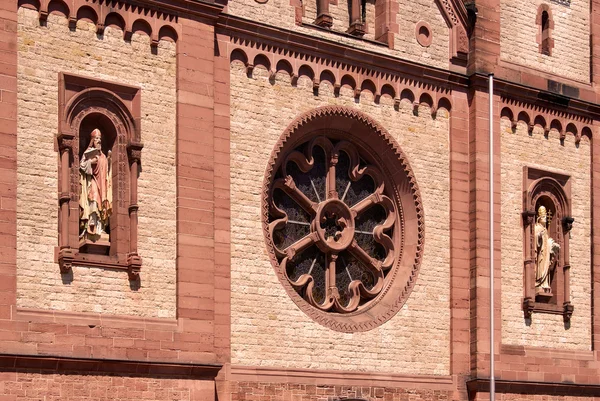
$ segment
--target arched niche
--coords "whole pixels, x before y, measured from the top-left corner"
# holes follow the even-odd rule
[[[571,181],[570,176],[529,167],[525,167],[523,173],[524,181],[523,202],[524,278],[524,291],[523,308],[526,318],[531,318],[533,312],[562,314],[565,321],[569,321],[574,309],[570,301],[570,280],[569,235],[574,220],[571,216]]]
[[[61,74],[59,98],[59,130],[57,137],[59,155],[59,241],[58,262],[63,273],[68,273],[72,265],[121,269],[127,270],[132,280],[137,279],[142,260],[137,253],[137,182],[140,169],[142,147],[140,129],[140,92],[138,88],[77,76]],[[101,209],[103,229],[100,233],[89,235],[89,221],[84,197],[90,181],[100,181],[105,184],[104,198],[109,202]],[[101,175],[90,164],[97,167],[100,162],[88,155],[104,157],[105,175]],[[101,144],[99,154],[93,151],[92,136]]]

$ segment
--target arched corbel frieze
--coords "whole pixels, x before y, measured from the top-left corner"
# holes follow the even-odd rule
[[[512,130],[515,131],[519,122],[524,123],[527,127],[530,135],[536,126],[542,128],[545,137],[549,138],[552,130],[558,132],[560,141],[563,142],[567,134],[573,136],[577,146],[583,135],[591,139],[591,122],[589,118],[564,112],[558,112],[548,109],[539,108],[535,109],[511,102],[507,102],[502,105],[500,117],[508,119],[511,123]]]
[[[248,77],[252,77],[253,71],[256,65],[260,65],[268,71],[270,81],[274,80],[278,72],[285,71],[290,77],[292,86],[296,86],[301,76],[309,80],[314,94],[318,95],[321,84],[327,82],[333,86],[334,96],[339,96],[343,87],[351,90],[354,98],[359,100],[364,91],[371,93],[374,102],[378,103],[382,96],[389,96],[393,101],[397,110],[404,99],[409,101],[414,113],[418,115],[418,109],[421,104],[426,104],[430,109],[431,116],[435,118],[438,108],[442,107],[449,111],[451,110],[451,91],[428,84],[423,84],[416,81],[377,72],[340,63],[335,63],[316,57],[304,57],[284,56],[275,49],[268,52],[258,47],[249,47],[249,42],[240,45],[232,44],[229,51],[230,63],[243,63]]]
[[[95,24],[97,35],[103,35],[106,27],[111,26],[119,28],[123,33],[124,40],[131,40],[132,33],[139,32],[146,34],[150,39],[151,48],[156,48],[161,40],[177,41],[181,34],[181,28],[177,16],[152,10],[147,8],[129,6],[124,3],[118,2],[109,4],[98,0],[69,0],[65,1],[59,0],[19,0],[18,6],[38,10],[40,23],[45,24],[49,14],[56,13],[68,18],[70,30],[76,30],[78,20],[84,20]]]

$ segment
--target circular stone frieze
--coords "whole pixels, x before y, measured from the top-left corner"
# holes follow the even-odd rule
[[[336,331],[353,332],[370,330],[386,322],[397,313],[408,297],[417,277],[424,245],[424,222],[420,194],[408,161],[396,143],[384,129],[369,117],[355,110],[342,107],[329,106],[316,109],[297,118],[286,130],[274,149],[267,168],[262,200],[263,224],[267,247],[278,278],[298,307],[319,323]]]

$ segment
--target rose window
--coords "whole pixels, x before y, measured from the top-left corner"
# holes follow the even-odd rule
[[[372,144],[361,141],[360,125],[354,134],[335,130],[319,130],[302,133],[293,143],[281,142],[281,150],[268,172],[265,199],[265,228],[270,252],[279,277],[296,303],[315,320],[339,331],[362,331],[370,329],[388,320],[400,308],[411,289],[419,266],[423,239],[420,199],[410,168],[401,153],[380,140]],[[384,160],[392,164],[393,169],[388,168]]]
[[[396,258],[396,252],[392,238],[396,219],[396,209],[391,199],[384,194],[385,186],[380,169],[362,159],[356,147],[347,141],[332,141],[326,137],[320,136],[297,148],[288,155],[281,168],[281,177],[274,181],[269,229],[280,264],[290,283],[311,305],[322,310],[343,313],[353,312],[361,305],[378,295],[382,291],[385,277]]]

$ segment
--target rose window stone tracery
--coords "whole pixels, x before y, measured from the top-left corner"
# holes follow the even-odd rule
[[[375,297],[382,291],[385,277],[396,258],[396,250],[392,239],[396,216],[396,209],[393,202],[385,193],[382,170],[361,158],[356,147],[347,141],[333,141],[324,136],[319,136],[297,148],[287,156],[281,167],[281,176],[274,181],[269,228],[281,268],[296,291],[300,294],[313,306],[321,310],[343,313],[353,312],[361,305]]]
[[[317,109],[304,125],[293,126],[295,132],[287,132],[278,145],[267,173],[264,203],[266,240],[273,263],[280,280],[298,306],[318,322],[338,331],[365,331],[382,324],[393,316],[405,302],[415,282],[423,250],[423,215],[418,188],[405,157],[391,141],[384,141],[374,128],[361,121],[356,125],[356,112],[333,107]],[[321,122],[318,113],[332,110],[339,115],[340,126],[348,119],[356,126],[353,131],[320,128]]]

